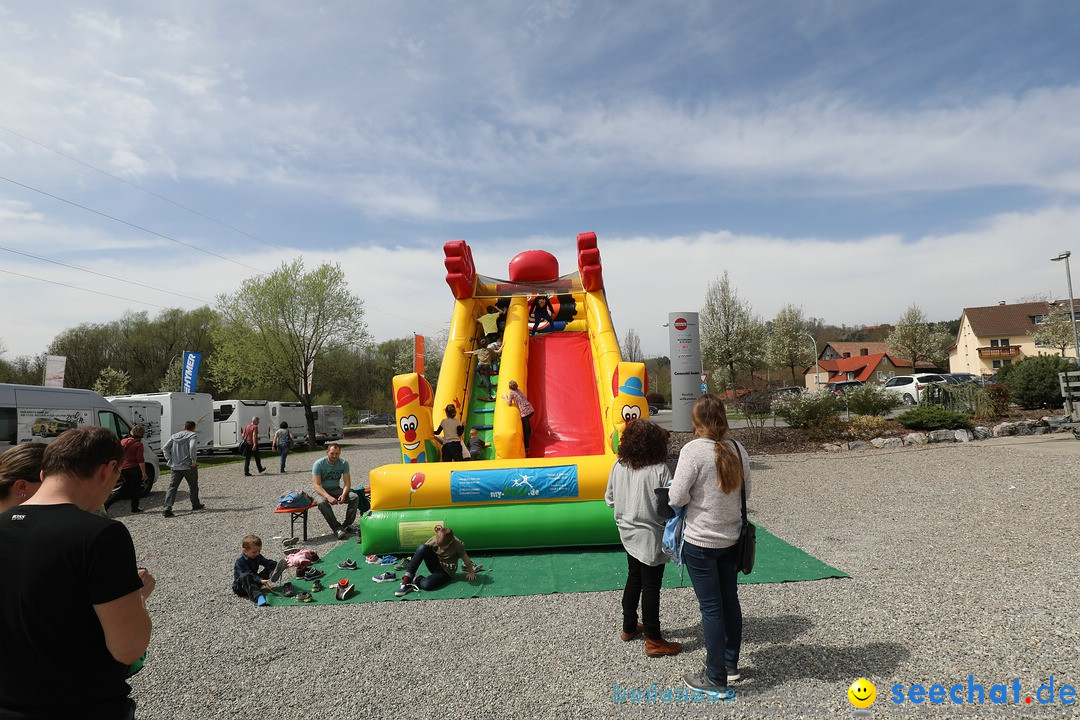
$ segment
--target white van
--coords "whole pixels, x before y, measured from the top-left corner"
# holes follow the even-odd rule
[[[308,430],[305,411],[302,403],[296,402],[269,401],[267,405],[270,413],[270,424],[266,430],[271,439],[275,431],[279,428],[282,421],[287,423],[291,434],[295,437],[295,444],[306,445],[308,442]]]
[[[316,440],[317,444],[321,445],[327,442],[339,441],[343,438],[344,417],[342,406],[330,405],[318,405],[311,407],[315,416]]]
[[[136,400],[124,399],[114,396],[105,397],[132,426],[139,424],[144,426],[145,430],[143,441],[155,454],[161,454],[162,436],[162,408],[160,404],[151,400]]]
[[[272,438],[271,421],[267,400],[234,400],[213,401],[214,435],[214,449],[237,452],[242,437],[243,429],[256,417],[260,417],[260,432],[259,443],[260,447],[270,447]]]
[[[213,424],[214,402],[211,394],[205,393],[160,392],[114,396],[107,398],[112,402],[120,401],[153,402],[160,406],[160,429],[159,440],[153,449],[160,454],[160,447],[169,437],[185,429],[185,422],[190,421],[196,422],[197,452],[208,453],[213,451],[215,438]]]
[[[131,426],[104,397],[90,390],[9,384],[0,384],[0,452],[11,446],[26,442],[50,442],[66,430],[85,425],[94,425],[106,427],[122,438],[129,434]],[[141,496],[148,495],[158,476],[158,465],[155,453],[144,442],[144,460],[148,477],[141,489]]]

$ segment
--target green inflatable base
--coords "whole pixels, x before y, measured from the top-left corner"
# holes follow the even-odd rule
[[[450,526],[470,550],[546,548],[551,547],[617,545],[620,540],[611,509],[602,500],[565,502],[507,504],[486,506],[452,507],[373,511],[360,520],[362,552],[366,555],[373,554],[410,553],[434,534],[434,525],[439,524]]]

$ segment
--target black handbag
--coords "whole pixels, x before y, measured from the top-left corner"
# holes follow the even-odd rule
[[[756,526],[748,520],[746,502],[745,477],[740,489],[741,495],[741,506],[742,522],[739,537],[736,544],[735,561],[737,572],[741,571],[744,574],[750,574],[754,566],[756,551]],[[741,464],[742,458],[742,450],[738,443],[734,443],[739,455]]]

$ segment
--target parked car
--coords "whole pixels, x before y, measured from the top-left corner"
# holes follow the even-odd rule
[[[842,395],[846,392],[854,389],[863,385],[864,383],[860,381],[849,380],[826,383],[825,388],[826,392],[830,392],[836,395]]]
[[[883,386],[886,391],[900,395],[903,403],[910,405],[915,404],[923,399],[926,386],[932,383],[942,383],[947,381],[941,374],[923,373],[917,373],[910,375],[900,375],[889,379]]]
[[[394,425],[396,421],[393,414],[382,413],[369,416],[361,420],[360,424],[365,425],[372,425],[387,426]]]
[[[981,383],[980,377],[970,373],[950,373],[943,375],[945,382],[952,384],[961,384],[969,382]]]

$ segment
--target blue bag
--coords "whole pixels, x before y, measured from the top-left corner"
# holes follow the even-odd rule
[[[685,516],[685,507],[672,507],[673,515],[666,521],[662,537],[663,553],[678,565],[682,565],[682,553],[684,538]]]

